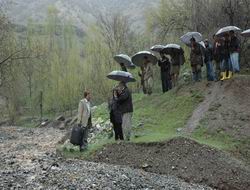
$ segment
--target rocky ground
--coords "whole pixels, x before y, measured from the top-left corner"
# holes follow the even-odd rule
[[[231,157],[231,156],[214,148],[211,148],[205,145],[202,145],[192,140],[181,137],[178,137],[169,141],[156,143],[141,143],[137,144],[131,143],[123,143],[115,145],[108,145],[98,152],[92,159],[98,162],[104,162],[109,164],[122,165],[126,165],[135,168],[141,168],[149,172],[167,175],[173,175],[183,179],[187,182],[204,184],[217,189],[226,190],[249,190],[250,184],[250,169],[240,161]]]
[[[89,162],[77,160],[66,160],[57,156],[55,152],[57,143],[64,135],[66,131],[53,128],[42,128],[30,129],[14,127],[0,127],[0,184],[0,189],[73,189],[139,189],[162,189],[177,190],[175,189],[199,190],[212,189],[208,187],[187,183],[175,177],[164,175],[148,173],[143,170],[133,169],[126,166],[115,166],[106,164]]]

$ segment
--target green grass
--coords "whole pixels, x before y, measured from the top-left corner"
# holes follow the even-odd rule
[[[106,138],[101,140],[97,143],[92,143],[94,144],[89,143],[88,148],[86,151],[82,152],[79,151],[79,147],[77,146],[74,147],[74,149],[70,150],[67,149],[61,145],[57,147],[57,151],[64,157],[68,158],[81,159],[85,159],[90,158],[92,154],[93,154],[98,150],[100,149],[105,145],[111,144],[115,142],[113,139],[108,139]]]
[[[201,126],[195,130],[192,136],[193,139],[202,144],[206,144],[206,145],[217,148],[217,149],[225,151],[230,153],[236,157],[240,159],[246,161],[244,162],[250,165],[250,139],[246,138],[237,139],[231,136],[225,132],[223,131],[212,131],[207,129],[203,123],[204,122],[201,122]]]
[[[177,128],[181,128],[183,127],[195,108],[198,104],[203,98],[202,94],[198,91],[194,91],[188,95],[176,95],[175,90],[164,94],[154,94],[150,96],[138,93],[133,95],[134,110],[133,117],[133,135],[132,142],[145,142],[160,141],[168,139],[178,135],[176,131]],[[95,110],[93,117],[96,118],[100,118],[104,121],[108,120],[109,116],[106,104],[103,104]],[[143,127],[139,126],[143,124]]]
[[[133,102],[134,106],[133,121],[132,142],[154,142],[166,140],[174,137],[178,135],[177,128],[182,128],[196,107],[203,98],[202,93],[198,91],[194,91],[185,95],[177,95],[174,89],[173,91],[163,94],[154,94],[150,96],[138,93],[133,95]],[[97,137],[98,141],[92,144],[90,143],[87,151],[82,153],[76,148],[75,152],[67,150],[62,147],[58,147],[58,149],[65,157],[70,158],[81,158],[79,159],[87,158],[99,149],[105,145],[115,143],[113,139],[108,139],[108,134],[101,136]],[[107,108],[107,104],[101,104],[95,111],[93,115],[94,119],[100,118],[104,121],[108,120],[109,116]]]
[[[223,150],[229,150],[233,148],[236,141],[231,137],[229,135],[222,131],[218,132],[210,132],[206,127],[202,126],[201,126],[197,129],[196,129],[192,135],[192,138],[203,144],[206,144],[217,148]]]
[[[175,92],[173,91],[163,94],[155,94],[151,96],[134,95],[135,99],[134,104],[135,109],[133,117],[134,130],[134,134],[137,138],[132,139],[133,142],[145,142],[162,141],[173,137],[178,136],[177,129],[183,127],[188,119],[191,115],[193,111],[196,107],[203,97],[201,95],[197,96],[198,95],[192,93],[189,95],[181,95],[177,96]],[[136,127],[140,124],[143,124],[143,127]]]
[[[203,92],[197,89],[191,87],[188,91],[185,87],[181,87],[178,94],[176,93],[176,89],[173,90],[164,94],[160,93],[156,93],[150,96],[139,94],[133,94],[133,101],[134,105],[132,137],[131,141],[136,143],[139,142],[157,142],[170,139],[180,135],[177,131],[178,128],[183,128],[197,106],[201,102],[204,100]],[[223,131],[209,131],[206,127],[206,120],[201,120],[200,127],[195,130],[191,137],[189,136],[186,138],[190,138],[202,144],[205,144],[212,147],[232,153],[240,158],[246,160],[246,163],[250,163],[250,160],[245,158],[250,154],[250,139],[235,139],[227,134]],[[90,143],[87,151],[82,153],[77,149],[73,151],[66,150],[61,147],[58,148],[63,155],[68,158],[72,158],[87,159],[98,150],[102,148],[105,145],[115,143],[113,139],[108,139],[108,134],[100,135],[95,143]],[[93,116],[95,119],[100,118],[104,121],[109,120],[109,114],[107,108],[107,104],[103,104],[95,110]],[[187,92],[182,93],[184,88]]]

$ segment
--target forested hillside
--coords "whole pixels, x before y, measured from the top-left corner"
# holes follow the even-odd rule
[[[84,89],[91,89],[94,97],[94,105],[106,101],[109,96],[110,90],[115,83],[106,79],[106,75],[112,70],[120,67],[113,61],[113,56],[120,53],[125,53],[131,56],[141,50],[147,50],[157,43],[163,44],[175,42],[179,44],[179,37],[187,31],[194,30],[203,33],[204,37],[211,39],[213,34],[220,27],[231,24],[235,24],[243,29],[247,28],[250,19],[248,14],[249,8],[249,1],[231,1],[227,0],[215,1],[207,0],[203,2],[194,0],[182,1],[161,1],[153,6],[147,1],[143,0],[133,1],[103,0],[85,1],[27,1],[15,0],[11,2],[2,0],[1,4],[0,37],[0,79],[1,89],[0,94],[4,107],[2,117],[9,117],[13,123],[20,114],[39,115],[42,106],[44,114],[61,112],[75,109]],[[248,68],[247,58],[246,39],[242,39],[242,68]],[[14,24],[26,25],[23,31],[18,33]],[[138,92],[139,80],[130,87]],[[159,80],[159,70],[155,67],[155,79]],[[138,21],[142,27],[139,31],[136,27]],[[189,53],[189,48],[184,47],[187,57]],[[132,71],[136,79],[138,70]],[[188,56],[185,69],[188,69]],[[160,85],[156,85],[156,92]],[[80,29],[78,34],[76,28]]]
[[[0,189],[86,189],[149,190],[153,189],[184,190],[249,190],[250,184],[250,43],[250,0],[0,0],[0,185]]]

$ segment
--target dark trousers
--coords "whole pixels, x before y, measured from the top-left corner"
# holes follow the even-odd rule
[[[161,72],[162,89],[163,93],[167,92],[167,91],[172,89],[172,83],[170,73],[166,72]]]
[[[202,78],[201,73],[201,65],[199,64],[195,64],[197,65],[191,65],[193,74],[193,80],[197,82],[197,81],[201,81]]]
[[[207,80],[210,81],[214,81],[215,79],[215,77],[213,65],[212,61],[207,61],[209,62],[205,63],[206,64],[207,74]]]
[[[122,127],[122,123],[113,123],[113,126],[115,134],[115,140],[124,140]]]
[[[82,127],[83,129],[83,136],[82,141],[80,145],[81,148],[87,148],[88,142],[88,135],[89,127]]]

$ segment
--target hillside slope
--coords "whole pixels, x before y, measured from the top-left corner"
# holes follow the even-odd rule
[[[249,99],[250,89],[250,76],[237,76],[230,80],[225,81],[222,83],[209,83],[205,82],[182,86],[164,95],[155,95],[148,97],[136,98],[135,103],[134,124],[134,137],[131,143],[113,144],[108,145],[98,151],[90,158],[98,162],[102,162],[119,165],[127,165],[137,168],[141,168],[150,172],[175,175],[189,182],[200,183],[205,184],[218,189],[247,190],[250,185],[250,171],[249,167],[250,161],[250,103]]]

